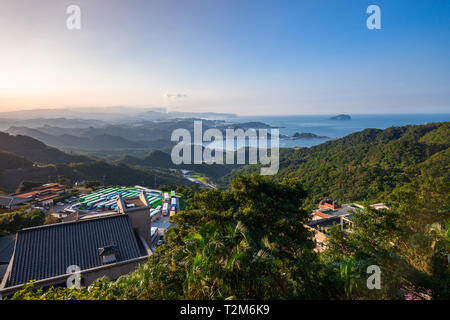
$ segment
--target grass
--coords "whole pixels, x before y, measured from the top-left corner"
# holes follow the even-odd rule
[[[192,172],[191,177],[204,183],[208,183],[208,178],[205,176],[197,173],[193,173]]]

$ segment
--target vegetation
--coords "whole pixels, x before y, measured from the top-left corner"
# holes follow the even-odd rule
[[[25,180],[26,181],[22,181],[19,186],[16,190],[16,193],[20,193],[32,190],[32,189],[41,185],[43,184],[40,182],[35,181],[31,181]]]
[[[197,186],[192,187],[180,186],[176,191],[186,199],[186,209],[173,218],[177,226],[167,232],[167,244],[159,247],[154,255],[136,271],[113,282],[101,278],[89,287],[78,290],[60,288],[45,290],[33,290],[32,283],[16,294],[12,299],[403,299],[408,298],[449,300],[450,269],[448,260],[450,236],[449,122],[380,130],[370,129],[307,149],[281,151],[281,169],[277,176],[269,178],[254,174],[241,175],[259,169],[254,166],[247,166],[232,173],[224,181],[232,181],[226,190],[199,190]],[[341,201],[360,201],[367,208],[352,215],[353,228],[344,233],[336,226],[330,230],[327,249],[317,253],[310,231],[304,227],[310,208],[326,196]],[[381,289],[370,290],[366,284],[368,266],[378,266],[381,271]],[[375,210],[368,205],[374,201],[392,202],[391,209]]]
[[[56,163],[88,162],[93,160],[88,157],[68,154],[61,151],[55,148],[48,147],[43,143],[31,137],[19,135],[13,136],[3,132],[0,132],[0,150],[3,150],[25,158],[32,162],[37,162],[45,164]],[[20,168],[27,167],[30,165],[25,163]],[[0,168],[4,169],[6,168],[2,167]]]
[[[240,167],[240,165],[228,165],[210,164],[212,165],[204,164],[188,164],[174,165],[171,159],[171,154],[158,150],[154,150],[144,157],[142,158],[138,158],[127,155],[121,157],[117,162],[129,165],[137,165],[143,167],[152,167],[167,168],[180,169],[194,171],[201,174],[213,179],[214,180],[218,180],[225,175],[230,173],[232,169]]]
[[[381,266],[382,285],[380,290],[373,290],[368,297],[380,299],[404,299],[406,295],[422,299],[448,299],[450,295],[450,266],[448,260],[448,254],[450,250],[450,229],[448,187],[442,184],[424,181],[419,185],[408,185],[397,192],[395,196],[398,200],[390,210],[376,210],[369,207],[365,210],[353,213],[354,232],[350,232],[344,237],[337,227],[332,229],[329,240],[329,248],[321,255],[324,262],[330,264],[343,264],[351,259],[356,264],[363,267],[370,265]],[[351,298],[365,297],[363,290],[356,289],[350,294]],[[364,280],[363,272],[354,270],[352,276]],[[365,288],[365,283],[361,282],[359,288]],[[439,201],[447,198],[443,203]]]
[[[3,169],[9,169],[22,168],[31,167],[33,163],[29,161],[23,157],[16,155],[12,153],[0,150],[0,168]]]
[[[96,189],[102,186],[102,182],[98,180],[87,180],[89,181],[85,181],[84,186],[84,187],[89,188]]]
[[[447,258],[450,240],[450,223],[448,214],[434,216],[434,222],[430,224],[430,213],[439,212],[443,204],[421,197],[432,191],[437,200],[447,196],[444,208],[448,208],[448,190],[429,183],[406,186],[395,194],[399,202],[389,210],[376,210],[369,207],[353,214],[354,231],[343,234],[338,227],[331,228],[328,249],[319,253],[313,250],[314,246],[311,235],[303,225],[308,218],[308,213],[300,209],[305,192],[298,179],[284,179],[280,182],[256,175],[238,177],[233,182],[230,191],[210,190],[192,193],[186,186],[176,191],[187,198],[187,209],[174,217],[177,227],[170,230],[167,235],[168,244],[159,247],[154,255],[136,271],[120,278],[115,282],[99,279],[89,287],[78,290],[63,288],[52,288],[46,291],[33,289],[32,285],[28,285],[21,291],[16,293],[13,299],[404,299],[408,296],[423,299],[448,299],[450,278]],[[380,290],[369,290],[366,283],[368,277],[367,268],[372,265],[380,266],[382,286]],[[426,219],[410,215],[417,210],[427,212]],[[413,194],[420,195],[415,201],[410,201]]]
[[[195,194],[187,203],[188,209],[174,217],[177,227],[168,232],[168,244],[158,248],[155,254],[135,272],[121,278],[115,282],[100,280],[90,287],[74,291],[62,288],[33,292],[30,287],[16,294],[13,298],[79,299],[92,298],[99,299],[217,299],[322,298],[331,297],[338,293],[329,291],[329,274],[324,266],[319,264],[318,256],[313,251],[314,244],[309,238],[309,232],[302,226],[308,217],[307,213],[299,209],[302,199],[306,195],[297,180],[286,180],[280,183],[276,183],[266,178],[254,175],[250,177],[241,177],[234,180],[231,192],[210,190]]]
[[[83,163],[59,164],[43,165],[25,169],[17,169],[4,171],[0,180],[0,188],[6,191],[12,192],[16,187],[24,181],[35,181],[42,184],[62,176],[69,180],[64,183],[74,184],[76,181],[91,180],[97,180],[106,185],[131,185],[140,184],[152,187],[156,187],[167,184],[173,184],[177,185],[190,184],[190,182],[180,176],[168,171],[163,172],[155,169],[147,169],[132,167],[122,164],[112,164],[102,161]]]
[[[385,130],[369,129],[351,134],[343,138],[328,142],[309,148],[280,150],[280,170],[274,178],[279,179],[287,177],[298,177],[308,193],[305,203],[308,210],[314,209],[322,198],[332,198],[340,202],[355,201],[385,202],[394,201],[393,191],[415,181],[426,177],[433,179],[440,177],[449,182],[450,144],[450,122],[416,126],[392,127]],[[223,178],[221,186],[226,188],[235,176],[259,171],[258,166],[246,166],[233,172]]]
[[[44,212],[36,209],[32,209],[28,206],[24,206],[24,207],[18,210],[12,212],[0,214],[0,236],[3,236],[13,234],[22,229],[41,225],[46,224],[55,223],[59,221],[58,219],[47,218]]]

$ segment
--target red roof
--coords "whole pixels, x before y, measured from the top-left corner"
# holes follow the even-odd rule
[[[32,191],[30,192],[17,194],[14,196],[25,198],[31,197],[39,194],[43,192],[41,191]]]
[[[315,209],[314,214],[319,216],[323,218],[327,218],[330,217],[330,216],[324,213],[317,210],[316,211]]]
[[[55,198],[56,198],[60,195],[51,194],[53,195],[48,195],[38,199],[39,201],[43,201]]]
[[[64,192],[65,190],[64,188],[54,187],[48,187],[48,188],[37,190],[32,191],[24,193],[20,193],[15,195],[17,197],[27,198],[32,197],[38,196],[43,193],[48,192],[55,193],[60,192]]]

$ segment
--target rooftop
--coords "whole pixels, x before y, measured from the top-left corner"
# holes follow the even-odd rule
[[[16,194],[15,196],[19,197],[26,198],[34,197],[47,192],[57,193],[65,190],[63,186],[56,183],[52,183],[50,184],[42,185],[42,186],[35,188],[32,189],[32,191],[25,192]]]
[[[16,235],[10,235],[8,236],[0,237],[0,264],[8,264],[10,260],[14,250],[14,246],[16,237]]]
[[[140,248],[127,214],[121,215],[111,215],[103,217],[49,225],[25,229],[18,232],[12,267],[7,286],[19,285],[32,280],[39,280],[65,274],[69,266],[76,265],[84,270],[104,265],[98,249],[113,246],[117,248],[116,258],[118,262],[134,259],[145,255]]]
[[[24,203],[28,201],[29,200],[21,197],[13,196],[12,196],[0,194],[0,206],[5,207],[9,207],[17,205]]]
[[[361,208],[354,204],[343,204],[340,208],[333,210],[329,208],[323,208],[314,210],[314,214],[322,218],[333,217],[339,217],[339,216],[351,214],[354,210],[358,210]]]

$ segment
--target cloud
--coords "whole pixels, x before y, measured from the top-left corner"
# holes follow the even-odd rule
[[[182,94],[179,93],[175,94],[166,94],[166,98],[171,99],[185,99],[189,96],[186,94]]]

